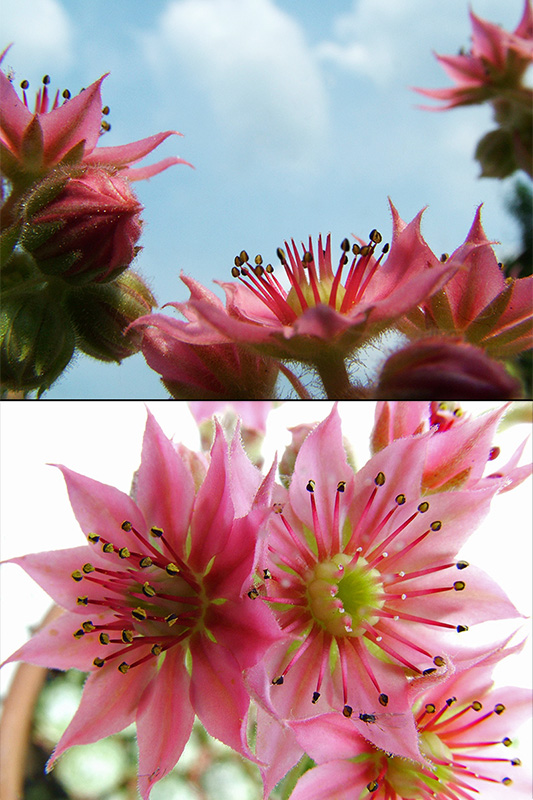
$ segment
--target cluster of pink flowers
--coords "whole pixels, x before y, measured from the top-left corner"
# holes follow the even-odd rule
[[[168,439],[150,414],[131,496],[62,467],[72,508],[87,542],[75,548],[13,558],[64,611],[9,658],[58,669],[78,668],[89,673],[79,708],[51,757],[48,768],[72,745],[93,742],[136,722],[139,747],[139,791],[146,800],[154,784],[170,772],[184,750],[196,713],[208,732],[260,767],[266,798],[306,752],[316,764],[298,779],[291,800],[352,800],[369,796],[380,800],[471,799],[475,797],[526,796],[528,776],[510,747],[513,730],[530,712],[531,693],[525,689],[492,687],[491,671],[498,661],[522,647],[505,641],[471,647],[468,627],[487,620],[516,619],[521,615],[493,578],[459,556],[462,545],[486,517],[496,495],[513,489],[530,475],[532,467],[518,464],[523,447],[501,466],[493,439],[506,407],[473,417],[437,403],[377,403],[369,462],[356,471],[345,451],[338,408],[307,432],[298,427],[285,462],[283,485],[277,482],[275,463],[265,475],[249,460],[240,440],[240,420],[228,441],[218,420],[210,453],[196,453]]]
[[[177,131],[166,131],[123,146],[99,147],[99,138],[109,127],[101,97],[102,77],[73,98],[67,90],[51,99],[47,75],[30,111],[27,80],[20,83],[21,98],[7,75],[0,71],[0,140],[3,179],[8,190],[1,209],[2,257],[2,310],[0,349],[3,391],[44,392],[66,368],[77,350],[104,361],[119,361],[141,349],[149,366],[160,375],[165,388],[173,398],[268,399],[291,396],[340,398],[451,399],[512,399],[523,396],[527,375],[522,382],[515,363],[520,354],[533,348],[533,277],[507,274],[483,230],[478,209],[466,240],[449,256],[436,256],[421,234],[421,211],[407,224],[391,202],[392,238],[382,247],[383,235],[374,228],[366,239],[344,238],[337,258],[330,235],[298,245],[293,239],[277,250],[281,275],[258,254],[252,262],[244,249],[227,268],[236,280],[221,283],[226,303],[190,275],[181,274],[191,296],[187,302],[169,302],[184,318],[153,312],[156,300],[141,278],[129,269],[139,249],[141,207],[130,182],[150,177],[185,160],[171,156],[151,166],[137,167],[136,163]],[[417,89],[420,93],[444,102],[444,108],[491,102],[498,127],[482,138],[475,152],[484,176],[503,178],[520,168],[532,175],[532,91],[523,81],[533,59],[533,13],[531,0],[525,0],[522,19],[511,33],[470,13],[473,34],[470,53],[436,57],[457,85],[448,89]]]

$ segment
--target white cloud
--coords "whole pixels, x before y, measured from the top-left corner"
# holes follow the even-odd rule
[[[270,0],[175,0],[168,4],[159,20],[157,31],[145,40],[151,59],[175,59],[205,93],[223,133],[241,150],[245,149],[249,158],[281,160],[293,167],[309,166],[323,141],[327,126],[326,94],[319,67],[298,23]]]
[[[72,27],[68,16],[60,3],[55,0],[14,0],[10,2],[4,2],[2,8],[2,40],[4,44],[13,43],[13,56],[16,56],[17,63],[23,64],[28,73],[35,69],[42,73],[44,63],[46,71],[67,67],[72,61]]]
[[[428,62],[427,57],[431,50],[454,53],[462,46],[468,46],[471,29],[467,6],[464,2],[430,3],[423,0],[352,0],[352,10],[337,17],[333,25],[333,37],[317,46],[317,55],[323,60],[334,64],[342,69],[364,75],[372,80],[377,86],[383,86],[392,80],[403,79],[411,80],[416,75],[415,64],[421,75]],[[502,25],[509,30],[514,29],[520,18],[523,6],[523,0],[502,4],[500,0],[473,0],[473,7],[478,16]],[[445,41],[447,49],[439,50]]]

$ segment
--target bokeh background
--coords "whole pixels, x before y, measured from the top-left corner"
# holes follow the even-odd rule
[[[0,430],[2,438],[1,560],[27,553],[78,546],[85,541],[71,510],[62,477],[50,464],[63,464],[80,473],[128,492],[133,474],[139,463],[147,405],[167,435],[193,448],[199,448],[198,429],[186,403],[157,401],[149,402],[3,403]],[[103,743],[73,748],[59,761],[48,796],[43,794],[42,771],[46,758],[78,706],[83,675],[73,671],[52,676],[41,696],[34,727],[34,752],[30,767],[35,777],[35,795],[27,794],[27,800],[133,800],[135,796],[136,745],[133,727]],[[469,642],[499,640],[520,627],[519,639],[531,630],[532,480],[495,498],[489,515],[459,554],[484,569],[501,585],[525,618],[473,626],[468,633]],[[153,790],[153,800],[260,800],[257,771],[197,728],[178,767]],[[25,642],[51,605],[50,598],[16,565],[3,564],[0,570],[1,603],[0,608],[0,662]],[[263,452],[266,469],[290,441],[289,426],[323,420],[332,407],[331,401],[282,403],[269,414]],[[345,437],[352,448],[359,467],[369,458],[368,439],[374,416],[375,402],[339,403]],[[531,639],[522,653],[509,658],[495,668],[496,685],[531,686]],[[499,432],[494,443],[501,447],[500,457],[489,465],[489,473],[507,462],[516,448],[530,436],[531,424],[518,423]],[[526,769],[530,769],[531,729],[527,724],[512,737],[516,743],[511,756],[520,755]],[[7,665],[0,673],[1,696],[5,696],[17,665]],[[486,402],[461,403],[464,411],[477,414],[494,406]],[[521,463],[529,462],[532,450],[528,443]]]
[[[195,164],[195,170],[181,165],[136,186],[144,208],[143,249],[134,266],[149,283],[160,304],[189,297],[179,278],[180,270],[213,287],[212,280],[228,280],[234,257],[242,248],[271,262],[284,239],[307,240],[308,236],[331,232],[335,246],[352,233],[363,238],[375,227],[390,241],[391,221],[387,200],[389,195],[406,221],[427,205],[422,233],[435,253],[451,252],[464,240],[478,204],[484,202],[483,219],[488,238],[501,241],[497,256],[504,261],[519,248],[519,229],[505,208],[514,180],[481,179],[473,154],[478,139],[492,127],[490,107],[475,107],[443,113],[422,111],[417,106],[429,101],[411,91],[410,86],[435,87],[451,85],[431,51],[452,55],[469,46],[470,24],[466,0],[268,0],[92,0],[88,3],[71,0],[6,0],[2,4],[3,44],[14,43],[3,65],[14,73],[15,86],[25,78],[36,91],[45,72],[51,75],[51,87],[76,92],[109,70],[103,89],[103,102],[110,107],[111,130],[101,144],[117,145],[169,129],[181,130],[185,138],[172,137],[145,162],[176,154]],[[52,398],[163,398],[167,394],[140,354],[118,365],[105,365],[80,356],[45,396]],[[519,23],[524,0],[473,0],[474,12],[511,30]]]

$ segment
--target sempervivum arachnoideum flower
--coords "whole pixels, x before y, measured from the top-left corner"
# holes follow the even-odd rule
[[[242,670],[254,664],[280,633],[267,608],[249,602],[246,594],[254,564],[255,534],[265,513],[263,494],[268,494],[268,484],[246,458],[237,434],[228,446],[218,425],[207,472],[198,491],[195,487],[199,467],[181,455],[149,416],[133,499],[117,490],[62,468],[74,512],[89,542],[84,546],[20,557],[11,560],[24,568],[66,611],[9,658],[61,669],[76,668],[90,672],[78,711],[56,747],[51,762],[72,745],[96,741],[136,721],[139,746],[139,783],[142,797],[146,799],[152,786],[172,769],[188,739],[196,712],[208,731],[244,755],[251,756],[245,741],[249,698],[243,682]]]
[[[495,494],[514,481],[505,474],[479,477],[489,459],[490,447],[473,448],[460,467],[462,478],[445,487],[439,483],[432,432],[392,441],[354,475],[343,449],[339,416],[336,409],[309,435],[299,451],[287,495],[281,494],[269,520],[264,548],[257,562],[262,580],[249,591],[252,603],[268,602],[289,640],[275,643],[260,664],[249,670],[248,681],[269,712],[283,719],[312,716],[319,707],[341,711],[348,718],[357,710],[381,708],[393,713],[405,708],[407,686],[444,666],[449,634],[465,638],[470,623],[517,616],[518,612],[492,578],[457,557],[458,550],[484,518]],[[463,451],[472,438],[472,429],[466,424],[457,427],[455,437],[463,436]],[[427,489],[427,466],[432,466],[434,491]],[[452,468],[446,461],[446,475]]]
[[[339,715],[326,714],[314,719],[292,722],[291,726],[300,744],[319,765],[300,778],[290,800],[351,800],[355,797],[376,800],[429,800],[436,798],[455,800],[526,798],[531,790],[530,776],[522,768],[520,759],[513,750],[512,736],[517,727],[531,715],[531,690],[514,687],[494,688],[491,678],[492,664],[507,653],[496,650],[483,658],[463,663],[450,678],[425,690],[415,701],[412,708],[419,738],[420,758],[418,762],[401,757],[393,751],[398,738],[388,735],[401,730],[405,720],[380,713],[360,713],[357,718],[348,720]],[[380,748],[372,744],[377,736],[387,743]]]

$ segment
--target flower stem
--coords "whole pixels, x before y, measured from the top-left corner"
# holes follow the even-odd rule
[[[362,388],[354,386],[350,381],[343,356],[334,352],[329,351],[325,357],[317,357],[313,362],[322,382],[328,399],[363,399],[367,396]]]

